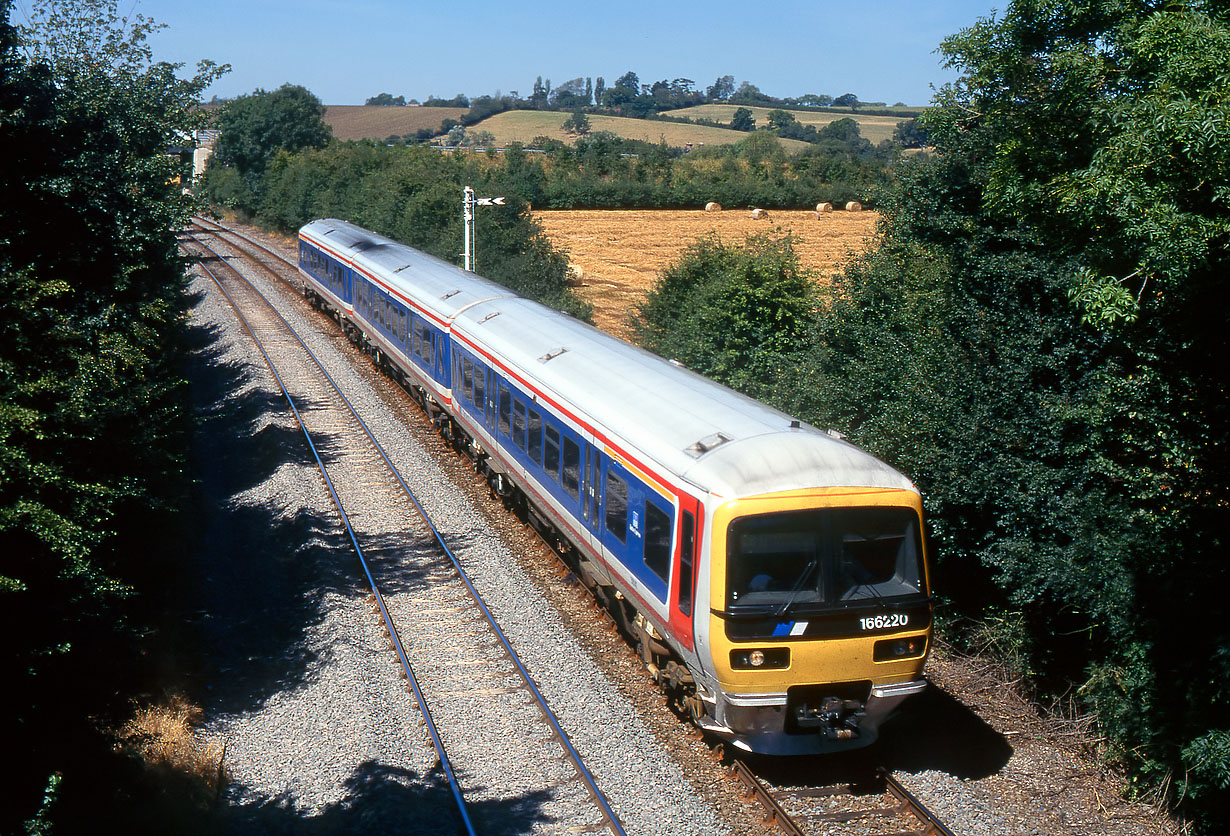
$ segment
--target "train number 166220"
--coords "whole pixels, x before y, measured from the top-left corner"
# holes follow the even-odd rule
[[[907,626],[909,618],[908,614],[904,613],[896,613],[894,614],[882,615],[860,618],[861,629],[866,630],[871,630],[901,627]]]

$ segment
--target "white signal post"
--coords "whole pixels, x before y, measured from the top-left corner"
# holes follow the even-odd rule
[[[474,212],[475,206],[505,206],[505,197],[483,198],[476,197],[472,188],[467,185],[463,190],[464,242],[464,269],[473,273],[474,269],[475,236],[473,225],[475,216]]]

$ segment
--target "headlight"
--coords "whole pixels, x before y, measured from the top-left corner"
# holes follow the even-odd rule
[[[730,656],[732,668],[740,670],[782,669],[790,667],[790,653],[789,648],[773,648],[771,649],[748,649],[732,650]]]
[[[912,658],[923,655],[926,648],[926,640],[924,636],[886,640],[876,642],[873,651],[873,658],[875,662],[884,662]]]

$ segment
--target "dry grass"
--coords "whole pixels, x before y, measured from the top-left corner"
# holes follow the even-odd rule
[[[340,140],[385,139],[392,135],[406,136],[426,127],[436,132],[445,118],[459,120],[462,115],[468,112],[468,108],[433,107],[366,106],[336,105],[327,107],[324,118],[333,130],[334,136]]]
[[[813,125],[818,128],[843,118],[852,118],[859,123],[861,135],[875,144],[892,137],[897,124],[913,117],[907,116],[876,116],[853,113],[848,114],[810,111],[789,111],[800,124]],[[667,115],[696,119],[700,118],[709,119],[729,124],[738,105],[718,104],[707,104],[667,112]],[[758,107],[748,107],[755,119],[757,127],[768,126],[768,114],[774,108]]]
[[[721,128],[593,114],[588,116],[592,131],[608,131],[625,138],[657,143],[663,139],[668,146],[681,147],[688,145],[722,145],[734,143],[746,137],[746,133]],[[490,131],[500,146],[515,142],[527,143],[541,135],[571,144],[576,142],[576,137],[565,132],[561,126],[572,114],[546,111],[507,111],[480,122],[471,129]],[[795,140],[781,140],[783,147],[792,152],[808,147],[806,143]]]
[[[202,743],[193,726],[201,720],[202,710],[182,697],[173,695],[161,704],[139,707],[118,734],[117,749],[139,757],[150,770],[159,773],[174,773],[187,779],[195,788],[193,794],[203,799],[215,797],[225,777],[222,762],[224,751],[220,745]]]
[[[694,210],[542,210],[533,213],[553,244],[568,251],[571,264],[579,268],[584,281],[577,294],[594,306],[594,322],[600,329],[627,339],[630,333],[627,316],[657,280],[660,271],[678,258],[679,254],[696,239],[714,233],[727,242],[741,243],[749,233],[794,234],[796,250],[803,266],[816,272],[822,279],[839,270],[853,255],[865,249],[874,233],[878,213],[868,211],[857,213],[833,212],[818,219],[813,211],[773,210],[770,220],[753,221],[747,208],[727,208],[721,212],[706,212],[699,206]]]

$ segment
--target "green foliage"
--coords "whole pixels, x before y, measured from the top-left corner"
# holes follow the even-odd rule
[[[852,199],[866,201],[876,185],[888,177],[887,161],[892,157],[883,155],[859,136],[850,142],[828,140],[797,154],[788,156],[777,137],[767,132],[753,132],[734,145],[696,149],[686,154],[661,144],[624,139],[599,130],[579,139],[573,147],[551,139],[536,143],[545,151],[543,164],[534,168],[534,179],[520,195],[536,205],[557,208],[602,207],[693,207],[715,200],[728,206],[795,207],[811,206],[821,200],[842,201]],[[524,165],[509,160],[506,165],[524,170]]]
[[[795,349],[808,330],[815,298],[815,278],[800,268],[791,240],[749,235],[743,246],[726,245],[715,236],[696,240],[675,263],[668,266],[635,313],[634,326],[638,343],[660,355],[677,360],[695,371],[754,395],[767,393],[782,374],[780,359]]]
[[[365,106],[406,106],[406,101],[404,96],[394,97],[386,92],[370,98],[365,101]]]
[[[731,119],[730,128],[734,130],[745,131],[751,131],[755,129],[755,120],[751,110],[745,107],[738,107],[734,112]]]
[[[799,376],[781,389],[780,402],[814,422],[837,426],[914,477],[927,503],[940,562],[937,586],[974,615],[988,600],[1022,612],[1034,688],[1060,694],[1074,683],[1108,739],[1108,753],[1123,762],[1142,787],[1161,785],[1165,775],[1185,775],[1185,809],[1209,826],[1225,800],[1224,708],[1230,693],[1230,634],[1216,614],[1225,582],[1227,463],[1216,452],[1228,442],[1223,373],[1228,357],[1225,327],[1230,210],[1226,205],[1228,20],[1210,4],[1025,1],[946,40],[942,51],[963,74],[920,120],[938,153],[901,167],[896,185],[882,195],[883,222],[877,247],[833,283],[812,347],[793,364]]]
[[[921,148],[926,145],[927,137],[925,130],[918,124],[918,120],[914,118],[899,122],[894,130],[893,140],[905,148]]]
[[[308,148],[323,148],[331,137],[331,128],[323,121],[324,107],[318,98],[301,86],[286,84],[272,92],[257,90],[252,94],[239,97],[227,103],[218,119],[219,134],[205,179],[205,190],[213,202],[252,214],[258,209],[260,183],[267,168],[279,152],[293,152]],[[231,168],[237,175],[222,173]]]
[[[836,427],[915,478],[925,500],[937,559],[936,586],[971,623],[993,626],[999,646],[1040,697],[1078,693],[1081,708],[1096,715],[1110,759],[1119,761],[1141,793],[1169,788],[1200,831],[1218,832],[1230,794],[1230,740],[1224,707],[1230,702],[1230,633],[1222,613],[1230,569],[1224,558],[1230,521],[1230,417],[1223,373],[1230,363],[1225,311],[1230,308],[1230,140],[1229,14],[1222,3],[1018,0],[999,18],[985,19],[944,42],[941,50],[962,74],[919,121],[937,152],[902,163],[878,197],[883,216],[876,244],[825,290],[810,332],[770,345],[755,358],[735,360],[728,341],[741,325],[716,316],[704,293],[673,274],[644,309],[646,343],[755,394],[774,382],[773,402],[813,424]],[[825,127],[830,143],[856,143],[858,132],[838,122]],[[748,154],[769,178],[783,173],[766,148]],[[747,381],[739,363],[759,369]]]
[[[470,185],[484,194],[509,196],[509,206],[479,209],[476,221],[476,271],[525,295],[586,319],[591,309],[569,291],[567,284],[567,258],[553,249],[530,217],[522,191],[533,193],[542,170],[518,148],[509,149],[503,168],[464,152],[443,154],[430,148],[378,147],[368,144],[334,144],[324,149],[280,154],[269,167],[261,187],[263,195],[258,220],[290,232],[312,219],[339,216],[452,262],[459,263],[464,229],[460,207],[463,186]]]
[[[562,129],[567,132],[574,135],[585,135],[589,133],[591,129],[590,121],[586,115],[578,108],[572,114],[562,125]]]
[[[0,830],[9,831],[24,813],[34,829],[46,827],[45,810],[32,819],[45,779],[71,759],[74,735],[111,692],[118,661],[113,647],[130,617],[129,598],[151,571],[145,535],[177,501],[186,427],[178,338],[184,306],[182,269],[174,235],[194,206],[177,185],[182,165],[165,150],[182,142],[182,132],[202,125],[198,96],[222,71],[205,61],[191,79],[179,79],[176,66],[153,62],[146,41],[156,26],[145,18],[122,19],[108,0],[35,3],[20,36],[8,22],[11,8],[4,2],[0,35],[0,169],[0,222],[5,238],[0,257],[0,626],[8,638],[0,675],[11,697],[2,727],[7,749],[28,774],[12,786],[21,803],[3,810]]]

